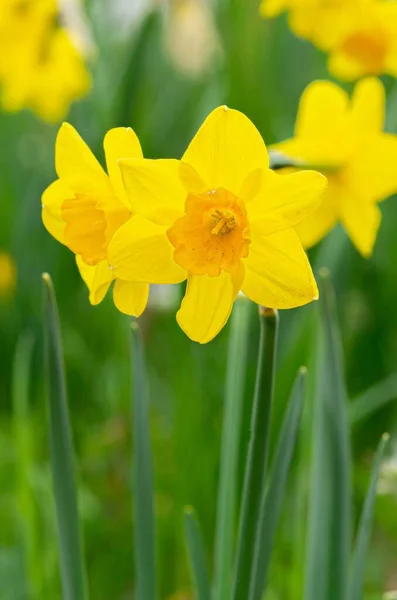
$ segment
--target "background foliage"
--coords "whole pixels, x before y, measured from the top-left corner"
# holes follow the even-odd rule
[[[50,271],[56,289],[62,325],[74,440],[78,459],[79,498],[92,599],[103,600],[133,597],[130,462],[131,431],[129,397],[129,319],[116,311],[110,299],[92,309],[70,253],[47,234],[40,220],[40,195],[54,176],[54,142],[57,130],[26,112],[16,115],[0,114],[0,247],[15,258],[18,274],[15,296],[0,298],[0,562],[1,600],[34,599],[34,589],[40,598],[60,598],[60,588],[53,502],[50,485],[47,417],[44,403],[41,272]],[[190,20],[177,17],[178,2],[164,2],[161,9],[136,3],[90,0],[85,4],[97,52],[90,65],[95,86],[87,99],[73,107],[68,118],[103,162],[102,140],[107,128],[131,125],[140,137],[146,157],[179,157],[207,112],[223,102],[248,114],[269,144],[291,135],[299,96],[310,80],[327,77],[325,58],[315,47],[292,36],[284,18],[266,22],[259,18],[256,0],[215,0],[199,18],[193,11],[195,40],[203,57],[208,50],[209,58],[201,65],[189,65],[190,48],[183,45],[183,29]],[[207,549],[213,546],[228,328],[204,348],[187,340],[174,321],[176,297],[153,293],[153,303],[141,320],[147,351],[151,393],[151,428],[154,454],[161,597],[191,598],[183,534],[183,506],[191,503],[198,511]],[[397,389],[397,278],[396,198],[382,204],[383,220],[372,260],[362,260],[339,228],[310,253],[315,267],[328,266],[333,276],[343,341],[349,398],[362,397],[352,402],[355,508],[361,510],[374,450],[384,430],[392,434],[389,452],[395,451],[396,407]],[[311,407],[306,403],[300,436],[269,579],[268,599],[296,600],[301,597],[307,515],[306,504],[309,475]],[[366,600],[380,598],[376,590],[397,588],[394,558],[397,554],[397,460],[392,455],[383,469],[366,584]],[[314,306],[282,313],[273,426],[278,428],[298,366],[312,362],[309,349]],[[246,448],[258,334],[253,318],[248,353],[249,367],[242,448]],[[397,132],[397,89],[393,80],[384,79],[388,92],[388,131]],[[24,372],[31,356],[30,373]]]

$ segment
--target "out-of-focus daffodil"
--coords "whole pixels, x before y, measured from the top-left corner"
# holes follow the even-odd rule
[[[4,251],[0,251],[0,297],[7,298],[13,295],[15,289],[17,272],[15,263],[12,257],[8,253]]]
[[[59,24],[59,8],[57,0],[6,0],[0,22],[0,49],[2,56],[0,68],[0,94],[1,104],[6,111],[15,112],[28,107],[46,121],[53,122],[59,121],[67,112],[72,101],[81,98],[87,94],[91,85],[91,80],[81,52],[77,47],[68,30]]]
[[[256,303],[275,308],[291,308],[305,304],[318,297],[317,287],[307,258],[294,228],[304,217],[316,209],[326,185],[326,179],[318,173],[309,171],[279,176],[269,169],[268,153],[260,134],[248,118],[238,111],[220,107],[209,115],[189,146],[181,161],[173,160],[119,160],[127,195],[136,216],[118,229],[109,244],[108,261],[117,277],[133,281],[147,280],[153,283],[174,283],[188,280],[186,293],[177,317],[179,324],[191,339],[203,343],[210,341],[226,323],[239,289]]]
[[[379,1],[368,2],[359,10],[355,11],[350,9],[346,16],[346,20],[340,28],[336,39],[330,46],[330,54],[328,64],[330,72],[340,79],[349,81],[357,79],[366,75],[390,74],[397,78],[397,2]]]
[[[116,230],[131,217],[132,211],[122,183],[121,175],[117,162],[122,157],[143,157],[138,139],[131,128],[112,128],[105,136],[104,145],[109,176],[104,171],[83,140],[72,126],[65,123],[60,129],[56,144],[56,168],[59,179],[52,183],[42,195],[42,219],[47,230],[59,241],[68,247],[76,256],[77,265],[90,293],[91,304],[100,304],[114,279],[113,297],[117,308],[123,313],[139,316],[146,307],[149,287],[147,283],[126,281],[116,275],[109,267],[106,261],[108,245]]]
[[[300,37],[310,40],[323,50],[330,53],[328,65],[331,72],[337,77],[344,80],[354,80],[366,75],[377,75],[386,73],[397,76],[397,3],[384,0],[263,0],[261,12],[264,17],[272,17],[287,9],[291,29]]]
[[[304,92],[301,99],[293,138],[275,145],[275,149],[282,151],[290,157],[305,161],[310,167],[320,169],[328,178],[328,188],[317,211],[301,222],[297,229],[303,245],[307,248],[317,243],[340,221],[357,249],[365,256],[371,256],[382,214],[376,204],[397,191],[397,136],[383,133],[385,104],[384,90],[381,82],[374,78],[367,78],[356,85],[352,99],[336,84],[324,81],[317,81],[309,85]]]

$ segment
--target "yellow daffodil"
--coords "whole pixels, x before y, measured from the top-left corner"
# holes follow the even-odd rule
[[[349,81],[357,79],[366,75],[379,75],[385,73],[397,77],[397,2],[379,1],[366,2],[360,10],[349,10],[345,20],[337,35],[337,39],[330,44],[331,51],[328,63],[329,71],[340,79]]]
[[[69,32],[58,24],[59,14],[58,2],[54,0],[5,0],[4,12],[0,18],[0,50],[2,54],[0,69],[0,95],[2,107],[7,111],[14,112],[27,108],[31,109],[43,119],[50,122],[57,122],[66,114],[72,101],[81,98],[87,94],[91,85],[91,80],[82,55],[75,44]]]
[[[104,144],[108,173],[107,175],[88,147],[71,125],[64,123],[60,129],[56,143],[56,170],[59,178],[49,186],[42,196],[42,219],[47,230],[60,242],[68,247],[76,256],[77,265],[90,293],[91,304],[100,304],[114,279],[113,297],[117,308],[123,313],[138,316],[142,313],[146,306],[148,295],[148,284],[144,282],[131,282],[117,276],[109,267],[106,261],[108,245],[116,230],[132,216],[131,206],[125,193],[117,160],[123,157],[143,157],[138,139],[131,128],[113,128],[105,135]]]
[[[270,171],[267,149],[258,131],[247,117],[237,111],[221,106],[209,115],[189,146],[181,160],[119,160],[127,196],[136,215],[117,230],[109,245],[108,261],[117,277],[133,281],[147,280],[153,283],[175,283],[187,280],[186,293],[177,316],[178,323],[191,339],[203,343],[210,341],[226,323],[239,289],[256,303],[275,308],[291,308],[305,304],[317,298],[318,292],[309,262],[293,227],[317,206],[326,184],[325,178],[318,173],[309,171],[283,176]]]
[[[397,136],[383,133],[385,105],[384,89],[380,81],[374,78],[367,78],[356,85],[352,99],[336,84],[324,81],[317,81],[309,85],[301,97],[294,138],[275,145],[275,149],[282,151],[290,157],[305,161],[309,165],[322,171],[328,177],[328,188],[317,211],[302,222],[297,229],[303,245],[307,248],[317,243],[340,221],[357,249],[365,256],[371,255],[382,215],[376,204],[397,191]]]
[[[284,11],[288,11],[288,21],[291,29],[298,36],[310,40],[324,50],[331,48],[340,38],[347,26],[351,25],[354,14],[365,12],[366,6],[375,0],[263,0],[260,9],[262,16],[266,18],[272,18]]]

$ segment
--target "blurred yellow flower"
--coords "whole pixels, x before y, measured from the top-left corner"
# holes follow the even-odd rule
[[[309,85],[302,95],[293,138],[275,145],[274,148],[292,157],[306,161],[310,167],[319,169],[328,179],[328,189],[318,210],[302,222],[297,229],[303,245],[307,248],[317,243],[340,221],[354,244],[363,256],[371,256],[381,218],[378,202],[397,192],[397,136],[383,133],[385,105],[384,89],[381,82],[374,78],[368,78],[357,83],[351,100],[346,92],[333,82],[317,81]]]
[[[2,56],[0,67],[0,98],[2,107],[7,111],[14,112],[29,108],[46,121],[57,122],[65,116],[72,101],[81,98],[87,94],[91,86],[91,79],[82,55],[68,31],[58,24],[59,16],[59,8],[57,0],[6,0],[0,20],[0,49]]]
[[[177,316],[178,323],[190,338],[201,343],[209,342],[226,323],[239,289],[256,303],[275,308],[291,308],[305,304],[318,297],[317,287],[306,255],[293,227],[315,209],[325,188],[326,179],[318,173],[309,171],[282,176],[270,171],[267,149],[258,131],[247,117],[237,111],[219,107],[209,115],[184,154],[182,160],[121,160],[120,164],[126,191],[136,216],[120,227],[111,240],[108,252],[108,261],[117,277],[133,281],[148,280],[152,283],[176,283],[188,280],[186,293]]]
[[[117,162],[122,157],[143,157],[139,141],[131,128],[113,128],[105,135],[104,146],[109,177],[104,171],[88,147],[71,125],[64,123],[60,129],[56,143],[56,169],[59,178],[46,189],[42,197],[42,219],[47,230],[60,242],[68,247],[76,256],[77,265],[90,293],[91,304],[101,303],[112,281],[116,279],[113,290],[114,303],[121,312],[139,317],[146,307],[149,287],[147,283],[125,281],[113,273],[106,262],[107,249],[110,241],[116,230],[131,217],[132,211],[122,183],[120,171]]]
[[[14,261],[10,254],[4,251],[0,251],[0,297],[10,297],[14,292],[16,284],[16,279],[17,275],[16,266]]]
[[[338,33],[337,38],[331,45],[328,65],[330,72],[340,79],[349,81],[354,80],[366,75],[390,74],[397,78],[397,2],[379,1],[367,2],[361,10],[350,10],[345,22]]]
[[[344,80],[354,80],[366,75],[377,75],[386,73],[397,76],[397,3],[384,0],[263,0],[260,13],[267,18],[273,17],[284,10],[288,11],[290,28],[300,37],[310,40],[323,50],[330,53],[328,64],[330,72],[337,77]]]

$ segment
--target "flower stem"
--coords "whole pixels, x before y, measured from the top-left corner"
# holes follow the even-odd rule
[[[240,519],[233,587],[232,600],[246,600],[248,596],[255,543],[256,532],[258,524],[260,502],[264,492],[267,471],[271,408],[273,393],[277,334],[278,326],[278,316],[276,310],[259,307],[260,327],[260,338],[256,382],[251,419],[251,434],[246,462]]]

